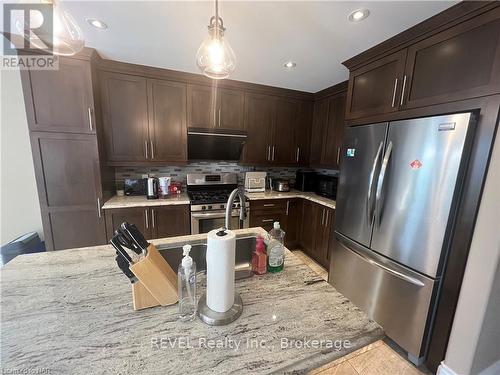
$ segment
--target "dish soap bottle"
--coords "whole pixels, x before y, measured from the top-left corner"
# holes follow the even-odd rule
[[[264,238],[259,235],[256,239],[256,247],[252,257],[252,271],[256,274],[265,274],[267,269],[267,256],[265,250]]]
[[[183,245],[183,258],[178,270],[178,283],[179,305],[179,318],[183,321],[189,321],[195,319],[196,309],[196,264],[189,255],[191,249],[191,245]]]
[[[280,228],[280,222],[274,222],[273,229],[269,233],[268,256],[268,266],[267,268],[268,272],[275,273],[282,271],[284,267],[284,258],[285,254],[284,241],[285,232]]]

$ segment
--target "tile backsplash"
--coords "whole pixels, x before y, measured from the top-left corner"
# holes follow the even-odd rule
[[[265,171],[270,177],[290,179],[294,183],[297,168],[289,167],[270,167],[264,168],[238,165],[237,163],[225,162],[197,162],[182,166],[148,167],[115,167],[115,178],[118,187],[123,186],[124,179],[129,178],[142,178],[143,175],[153,175],[157,177],[170,176],[173,181],[181,182],[184,186],[187,180],[186,175],[189,173],[202,173],[206,174],[215,173],[229,172],[238,174],[238,180],[239,184],[244,184],[244,176],[246,171]],[[324,174],[335,175],[339,171],[319,169],[316,172]]]

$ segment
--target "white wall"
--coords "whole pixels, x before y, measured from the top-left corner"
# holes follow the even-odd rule
[[[442,374],[451,372],[462,375],[477,374],[486,369],[485,373],[499,374],[500,362],[500,277],[499,273],[500,265],[500,134],[497,134],[476,224],[459,299],[444,363]]]
[[[0,75],[1,96],[0,103],[1,135],[0,166],[0,209],[1,213],[0,230],[0,243],[3,245],[21,234],[32,231],[37,231],[42,238],[43,234],[40,209],[36,186],[26,115],[19,71],[11,71],[1,70]]]

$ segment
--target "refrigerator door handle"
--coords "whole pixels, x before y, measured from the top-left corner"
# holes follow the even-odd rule
[[[367,220],[370,226],[372,222],[373,213],[372,194],[376,168],[379,162],[383,147],[383,142],[380,142],[380,144],[373,162],[372,171],[371,169],[369,183],[367,194],[366,205],[366,210]]]
[[[354,249],[345,242],[340,236],[336,236],[337,240],[342,243],[342,245],[346,247],[367,262],[377,267],[382,269],[391,274],[418,287],[424,287],[425,285],[423,282],[411,276],[405,274],[399,271],[389,267],[376,261]]]
[[[377,226],[380,226],[381,216],[381,212],[380,201],[382,194],[383,187],[386,173],[388,164],[392,153],[393,145],[392,141],[390,141],[386,150],[381,169],[378,179],[376,193],[375,201],[376,223]]]

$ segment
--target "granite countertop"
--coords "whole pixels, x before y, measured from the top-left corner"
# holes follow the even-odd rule
[[[168,196],[167,198],[151,199],[147,199],[146,196],[114,196],[104,203],[103,208],[104,209],[129,208],[134,207],[159,206],[170,205],[188,205],[190,202],[187,193],[182,193]]]
[[[189,198],[186,192],[171,197],[149,200],[144,196],[115,196],[105,202],[102,208],[105,209],[127,208],[138,207],[154,206],[175,205],[180,205],[189,204]],[[303,192],[293,189],[288,192],[279,192],[267,190],[261,193],[246,193],[247,198],[250,200],[277,199],[284,199],[301,198],[312,201],[330,208],[335,209],[336,205],[335,200],[329,199],[318,195],[312,192]]]
[[[382,328],[287,250],[284,271],[237,281],[236,288],[243,300],[244,308],[241,318],[226,326],[211,327],[198,320],[184,323],[177,320],[178,306],[158,307],[133,312],[130,283],[117,267],[114,260],[115,254],[110,246],[92,247],[18,256],[0,270],[2,283],[2,371],[19,371],[56,374],[84,374],[107,373],[131,374],[154,373],[224,374],[230,372],[259,374],[295,371],[300,373],[320,366],[379,339],[383,336]],[[203,240],[206,234],[151,241],[156,244],[179,244]],[[264,233],[260,227],[235,231],[239,237]],[[199,282],[198,295],[204,290],[204,275]]]
[[[313,192],[304,192],[297,190],[292,189],[288,192],[280,192],[268,190],[264,192],[256,193],[246,193],[246,197],[250,200],[276,199],[285,199],[300,198],[308,200],[328,207],[334,209],[336,208],[336,201],[328,198],[323,197]]]

